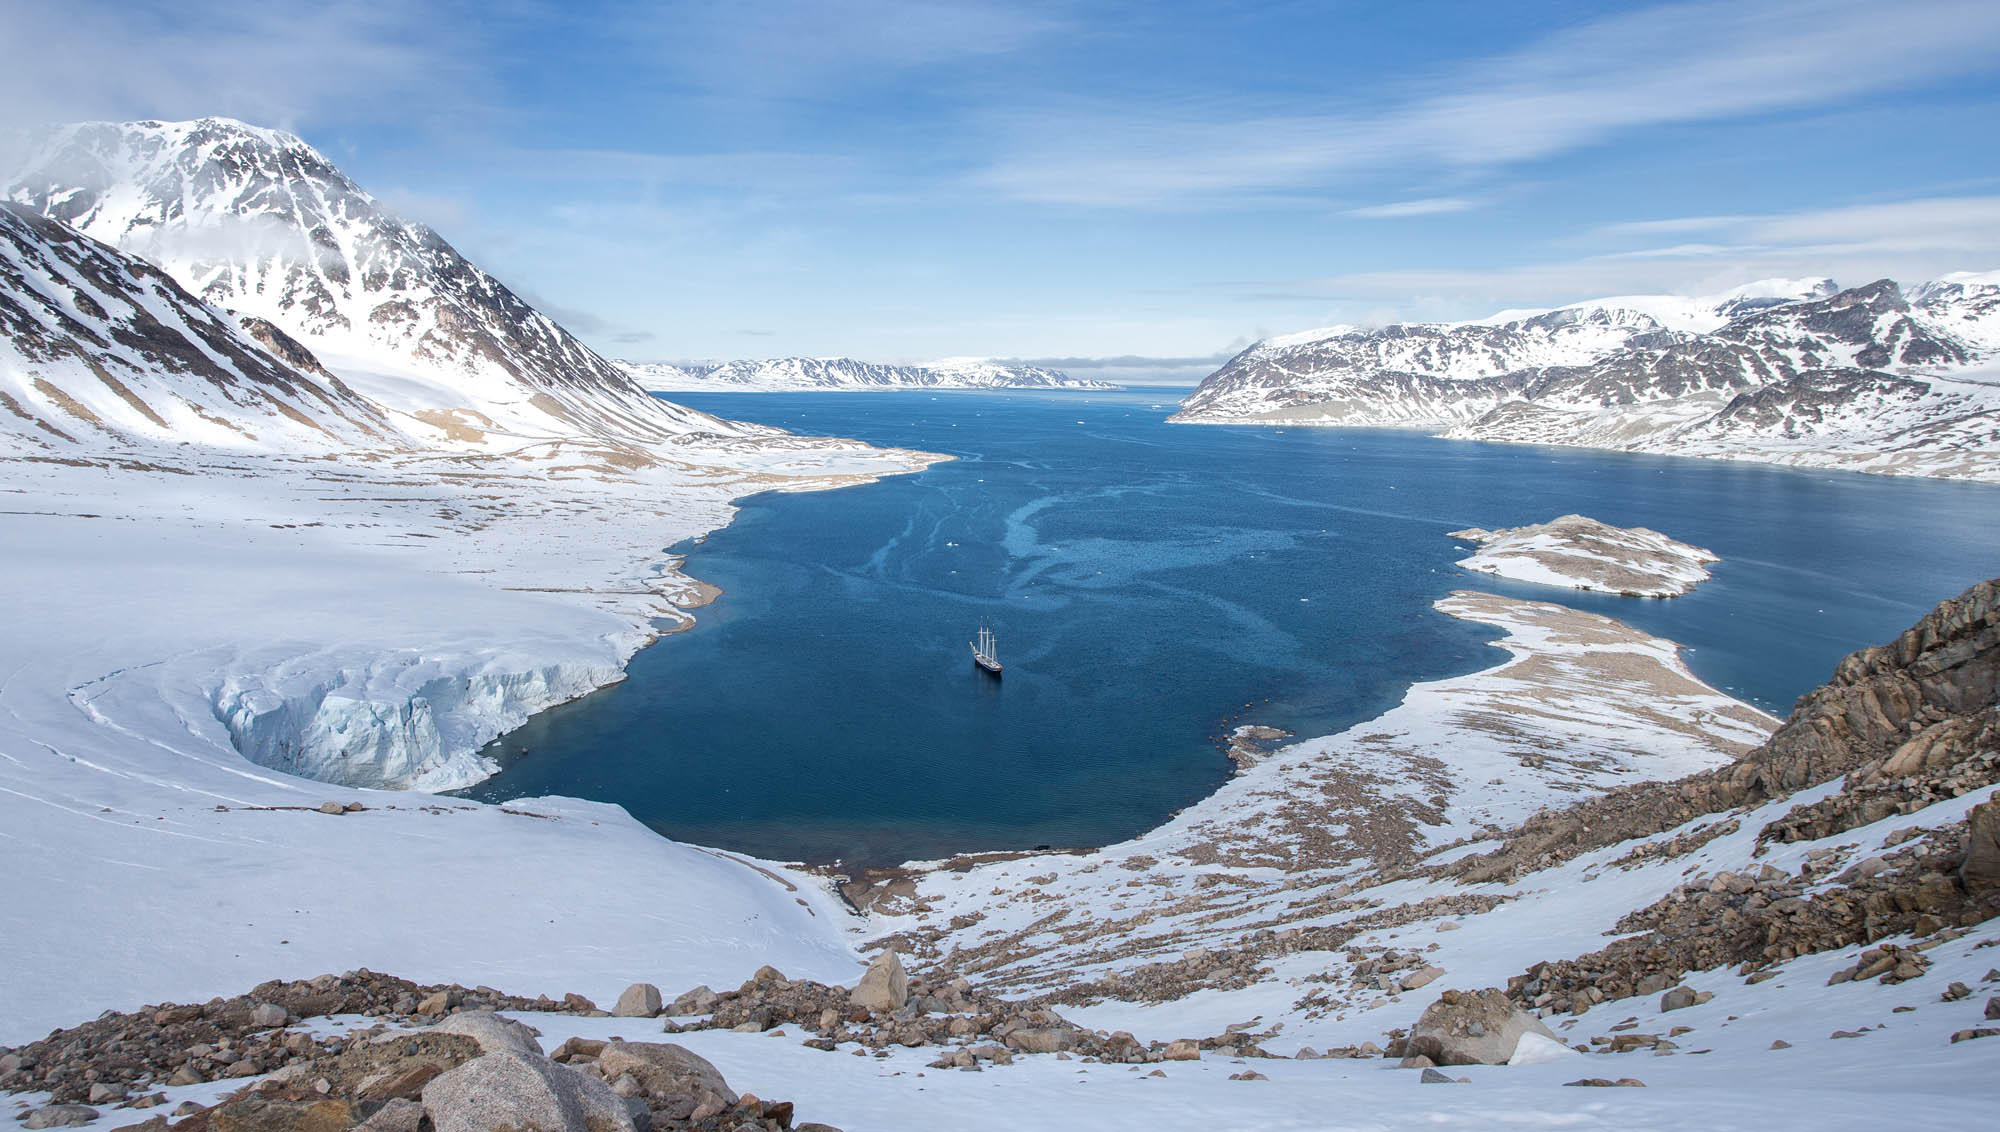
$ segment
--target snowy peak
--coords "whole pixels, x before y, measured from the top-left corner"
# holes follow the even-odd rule
[[[22,167],[9,178],[8,198],[156,264],[206,301],[265,320],[303,343],[363,392],[461,442],[507,447],[517,438],[583,435],[620,442],[654,443],[692,432],[735,434],[745,430],[650,397],[619,370],[458,253],[432,229],[397,217],[294,135],[216,117],[190,122],[91,123],[54,128],[29,139]]]
[[[225,313],[205,305],[157,269],[19,205],[0,202],[0,408],[0,428],[30,446],[53,450],[88,441],[122,444],[140,439],[286,451],[403,444],[405,440],[380,410],[327,373],[304,347],[267,322],[241,328]]]
[[[970,358],[948,359],[924,365],[889,365],[865,362],[850,358],[814,358],[792,357],[705,364],[616,363],[645,388],[662,391],[717,390],[759,391],[1036,388],[1043,389],[1116,389],[1116,385],[1074,378],[1057,370]]]
[[[1893,280],[1882,279],[1814,301],[1794,303],[1749,313],[1716,332],[1718,337],[1753,345],[1775,363],[1794,373],[1828,367],[1841,367],[1930,372],[1968,365],[1979,358],[1982,350],[1926,311],[1915,310]],[[1949,309],[1952,301],[1939,294],[1933,304],[1941,311]]]

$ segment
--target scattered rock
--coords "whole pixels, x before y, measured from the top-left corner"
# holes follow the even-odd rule
[[[710,1094],[720,1097],[726,1105],[734,1105],[740,1100],[713,1063],[676,1044],[614,1041],[604,1044],[597,1065],[607,1080],[630,1074],[647,1092],[664,1096],[684,1096],[695,1098]]]
[[[721,1000],[719,995],[705,985],[700,985],[678,996],[667,1010],[668,1014],[675,1016],[685,1016],[712,1013]]]
[[[877,954],[850,995],[850,1003],[878,1013],[890,1013],[902,1007],[908,999],[908,977],[896,953],[888,948]]]
[[[249,1021],[253,1028],[267,1029],[284,1026],[289,1020],[289,1012],[282,1006],[270,1003],[260,1003],[251,1009]]]
[[[1443,969],[1435,966],[1427,966],[1402,976],[1399,982],[1401,989],[1406,991],[1420,988],[1440,977],[1445,973]]]
[[[1168,1043],[1162,1053],[1163,1059],[1176,1061],[1197,1060],[1202,1056],[1199,1043],[1188,1039],[1178,1039]]]
[[[1970,809],[1967,816],[1969,827],[1967,854],[1958,874],[1961,883],[1969,894],[1983,903],[1990,904],[2000,900],[2000,800],[1990,800]]]
[[[344,803],[329,801],[324,803],[317,807],[318,812],[329,815],[342,815],[348,811]]]
[[[1622,1078],[1615,1080],[1603,1078],[1586,1078],[1564,1083],[1566,1086],[1597,1087],[1645,1087],[1645,1083],[1635,1078]]]
[[[420,1132],[426,1111],[420,1101],[398,1098],[389,1101],[356,1127],[356,1132]]]
[[[422,1092],[423,1106],[437,1132],[488,1132],[499,1127],[545,1132],[637,1132],[627,1105],[604,1081],[548,1061],[507,1051],[482,1055],[428,1082]]]
[[[649,983],[635,983],[622,992],[612,1010],[612,1015],[620,1017],[652,1017],[658,1015],[662,1008],[662,998],[658,987]]]
[[[526,1024],[485,1011],[472,1011],[454,1015],[430,1027],[425,1032],[456,1035],[471,1038],[483,1053],[510,1051],[538,1057],[543,1055],[535,1030]]]
[[[1477,991],[1448,990],[1421,1015],[1406,1043],[1406,1054],[1427,1056],[1439,1065],[1504,1064],[1513,1054],[1522,1033],[1536,1033],[1555,1041],[1557,1036],[1533,1016],[1518,1008],[1505,993],[1493,987]]]
[[[1434,1068],[1424,1068],[1419,1079],[1421,1083],[1457,1083],[1454,1079]]]
[[[33,1130],[84,1125],[97,1119],[100,1114],[96,1109],[81,1104],[66,1103],[50,1105],[30,1111],[26,1116],[22,1127]]]

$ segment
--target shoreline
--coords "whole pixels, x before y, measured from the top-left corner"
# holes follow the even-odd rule
[[[1608,617],[1547,603],[1458,589],[1434,604],[1440,612],[1507,630],[1493,645],[1506,655],[1475,673],[1412,684],[1397,707],[1338,733],[1287,742],[1242,768],[1213,793],[1145,834],[1110,846],[993,858],[975,854],[883,872],[865,904],[874,944],[891,942],[931,977],[963,976],[1013,995],[1050,995],[1088,1015],[1093,1002],[1127,996],[1114,1025],[1140,1033],[1131,999],[1177,1003],[1215,983],[1200,976],[1205,950],[1243,951],[1242,924],[1258,925],[1271,961],[1286,953],[1282,939],[1365,911],[1347,899],[1360,888],[1476,844],[1543,807],[1558,807],[1630,782],[1665,779],[1728,763],[1778,726],[1774,718],[1701,682],[1686,666],[1676,645]],[[1291,1025],[1285,1039],[1321,1044],[1354,1031],[1289,1005],[1304,987],[1269,981],[1229,1021],[1258,1012]]]
[[[1540,440],[1508,440],[1488,437],[1462,438],[1450,435],[1451,423],[1434,421],[1421,423],[1373,422],[1364,424],[1308,418],[1267,417],[1222,419],[1212,418],[1181,418],[1175,413],[1167,423],[1206,426],[1381,430],[1422,433],[1433,438],[1468,443],[1530,447],[1753,464],[1813,472],[1842,472],[2000,486],[2000,453],[1986,454],[1976,460],[1954,459],[1952,450],[1903,457],[1904,463],[1881,466],[1862,466],[1863,461],[1890,459],[1882,452],[1858,452],[1851,454],[1812,449],[1764,452],[1744,451],[1665,451]]]
[[[847,977],[853,955],[840,903],[815,882],[789,891],[747,866],[658,836],[620,808],[564,798],[489,805],[379,784],[455,750],[471,753],[536,712],[621,679],[630,656],[659,635],[653,618],[711,594],[697,578],[661,583],[662,548],[721,527],[746,493],[848,486],[929,466],[933,455],[803,437],[766,447],[725,442],[641,469],[601,466],[555,448],[469,467],[459,457],[304,459],[210,452],[155,452],[68,464],[8,460],[10,502],[0,527],[16,553],[0,564],[0,585],[28,596],[0,647],[0,832],[15,865],[0,892],[0,1043],[73,1021],[79,1002],[201,1001],[222,987],[365,966],[539,988],[560,971],[591,996],[615,997],[634,955],[647,954],[675,980],[724,982],[766,961],[829,980]],[[638,907],[693,909],[720,929],[712,940],[662,938]],[[346,786],[315,776],[308,740],[326,743]]]

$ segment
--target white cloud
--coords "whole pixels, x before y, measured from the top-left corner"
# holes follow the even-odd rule
[[[1324,300],[1328,321],[1359,321],[1366,310],[1377,320],[1476,318],[1504,308],[1549,306],[1611,295],[1657,293],[1714,294],[1757,279],[1830,277],[1850,287],[1887,276],[1907,285],[1962,270],[1982,271],[2000,267],[2000,196],[1934,198],[1759,216],[1703,218],[1700,227],[1732,238],[1730,243],[1692,243],[1618,251],[1496,269],[1431,268],[1348,273],[1304,281],[1264,281],[1241,288]],[[1593,233],[1640,231],[1647,222],[1596,228]]]
[[[94,118],[184,119],[219,114],[288,129],[321,119],[349,122],[369,108],[405,117],[444,114],[480,93],[484,80],[463,61],[477,27],[437,9],[440,5],[381,0],[334,4],[283,0],[254,5],[215,0],[119,0],[8,0],[0,24],[0,96],[10,124],[25,125]]]
[[[1525,50],[1466,66],[1375,106],[1351,102],[1329,111],[1227,99],[1170,102],[1134,111],[1123,105],[1059,105],[998,113],[993,124],[1011,144],[1011,152],[975,177],[980,186],[1025,200],[1090,205],[1224,203],[1247,194],[1294,189],[1390,168],[1488,169],[1570,151],[1632,129],[1805,107],[1988,66],[2000,55],[2000,7],[1987,0],[1908,0],[1891,6],[1868,0],[1785,0],[1773,3],[1683,3],[1615,15],[1554,35]]]
[[[1345,210],[1345,216],[1368,219],[1395,219],[1462,212],[1476,207],[1476,203],[1461,197],[1416,199]]]
[[[1603,225],[1593,230],[1594,234],[1610,236],[1635,235],[1648,236],[1710,231],[1731,227],[1757,218],[1752,216],[1734,215],[1716,215],[1632,221]]]
[[[758,0],[752,3],[718,3],[713,0],[694,0],[666,5],[636,5],[626,14],[626,24],[636,41],[648,44],[673,71],[711,89],[737,95],[813,95],[837,85],[868,81],[882,74],[1016,52],[1062,28],[1063,22],[1035,5],[1001,0]]]

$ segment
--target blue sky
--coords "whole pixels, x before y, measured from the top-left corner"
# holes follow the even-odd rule
[[[2000,266],[2000,3],[1948,0],[1686,3],[1098,3],[917,0],[709,3],[375,2],[309,5],[0,0],[0,94],[19,121],[224,115],[298,131],[365,187],[422,220],[604,351],[640,359],[844,354],[895,362],[959,354],[1065,360],[1081,374],[1121,355],[1191,379],[1255,337],[1333,323],[1458,317],[1630,292],[1718,290],[1759,277],[1828,275],[1848,284]]]

